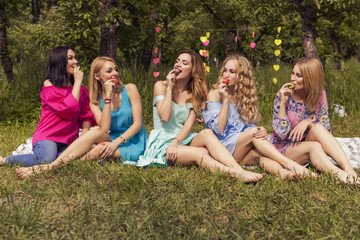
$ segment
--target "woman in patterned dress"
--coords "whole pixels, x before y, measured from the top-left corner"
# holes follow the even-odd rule
[[[287,83],[283,85],[275,97],[273,113],[273,133],[270,140],[280,152],[299,163],[300,164],[305,164],[309,162],[320,171],[335,174],[342,182],[359,183],[357,175],[350,163],[345,153],[335,138],[330,132],[330,126],[328,114],[328,107],[324,85],[325,79],[323,66],[318,59],[305,57],[295,62],[291,75],[291,83]],[[335,161],[339,164],[340,168],[336,166],[330,161],[328,156],[332,157]]]

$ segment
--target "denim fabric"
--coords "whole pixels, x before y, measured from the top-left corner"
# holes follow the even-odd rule
[[[12,166],[14,165],[31,166],[50,163],[54,161],[67,147],[69,145],[48,140],[43,140],[35,143],[33,147],[33,154],[30,154],[16,155],[8,157],[5,162],[6,164],[10,164]]]

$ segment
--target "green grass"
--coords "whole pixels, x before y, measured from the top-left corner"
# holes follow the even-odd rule
[[[60,169],[20,181],[15,172],[15,168],[5,167],[0,168],[0,239],[249,239],[360,239],[360,190],[356,187],[338,184],[332,175],[323,174],[319,179],[305,179],[298,181],[282,181],[269,174],[257,184],[246,184],[224,175],[211,173],[204,168],[175,166],[177,167],[140,169],[115,163],[101,166],[95,162],[84,162],[76,161]],[[360,137],[360,118],[359,109],[360,70],[358,62],[348,61],[343,72],[338,73],[328,70],[326,88],[329,104],[337,103],[344,106],[348,116],[344,118],[336,116],[330,107],[330,118],[333,134],[338,137]],[[38,121],[40,108],[24,113],[13,108],[11,102],[0,109],[3,113],[10,114],[15,110],[16,116],[5,116],[0,124],[0,156],[8,155],[33,134]],[[288,77],[291,66],[285,65],[275,74],[271,66],[263,66],[260,71],[255,72],[258,89],[259,103],[262,119],[259,124],[265,126],[271,134],[272,103],[276,92]],[[153,78],[147,74],[135,74],[124,70],[122,74],[124,82],[132,82],[136,83],[143,98],[144,119],[148,133],[152,127],[152,110],[151,106]],[[18,101],[24,101],[23,97],[10,92],[5,96],[0,96],[0,101],[7,102],[6,96],[15,96]],[[197,122],[194,131],[200,131],[205,125]],[[33,98],[28,99],[31,104],[38,97],[38,93],[33,92]],[[271,82],[273,75],[280,80],[276,86]],[[217,73],[210,73],[208,77],[210,81],[214,81]],[[31,96],[31,90],[22,89],[22,93],[28,91],[27,96]],[[252,171],[264,172],[256,166]],[[35,78],[28,81],[36,82]]]

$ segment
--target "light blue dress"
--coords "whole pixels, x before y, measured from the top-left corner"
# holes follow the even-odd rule
[[[153,104],[153,113],[154,129],[150,133],[149,137],[146,144],[146,149],[144,155],[140,156],[139,160],[137,164],[138,167],[146,167],[154,165],[159,166],[167,166],[167,161],[166,163],[165,156],[166,150],[169,145],[182,129],[186,120],[187,120],[190,111],[194,106],[190,103],[178,105],[172,101],[172,113],[169,122],[162,122],[157,112],[156,103],[157,101],[165,99],[165,95],[159,95],[155,97]],[[189,133],[187,137],[181,142],[181,145],[189,145],[196,133]]]
[[[124,86],[121,92],[121,103],[120,108],[116,111],[111,111],[111,123],[110,130],[109,134],[111,138],[111,141],[113,141],[121,135],[130,127],[133,125],[133,119],[131,103],[124,84]],[[121,144],[117,147],[120,151],[121,157],[121,162],[125,164],[130,164],[135,165],[138,160],[140,155],[144,153],[145,147],[146,146],[147,134],[143,123],[141,130],[134,136],[127,140],[125,144]],[[99,99],[101,110],[103,110],[104,100],[101,98]]]
[[[206,109],[203,111],[202,116],[207,128],[211,129],[217,137],[229,151],[232,155],[234,153],[239,135],[243,132],[257,126],[253,123],[248,124],[240,117],[235,104],[229,104],[227,124],[225,128],[223,133],[221,134],[218,124],[218,120],[217,118],[219,113],[221,109],[222,103],[218,101],[206,101]]]

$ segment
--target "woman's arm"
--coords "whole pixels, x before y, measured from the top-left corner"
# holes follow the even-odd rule
[[[218,91],[214,90],[210,91],[207,97],[207,100],[210,101],[216,101],[221,102],[221,106],[219,114],[217,115],[217,119],[219,131],[220,134],[223,134],[225,130],[227,123],[228,118],[229,102],[227,94],[226,93],[226,97],[222,92],[225,91],[223,87],[222,88],[223,83],[222,82],[219,86],[219,90]],[[221,95],[222,97],[222,102],[221,99]]]
[[[76,66],[74,69],[74,83],[72,91],[72,95],[79,101],[80,95],[81,86],[83,79],[83,75],[84,75],[82,71],[80,70],[80,66]]]
[[[164,95],[166,99],[157,101],[156,104],[157,112],[160,118],[163,122],[168,122],[170,119],[172,112],[172,90],[174,86],[175,82],[175,75],[172,70],[167,76],[167,78],[166,82],[164,81],[159,81],[155,84],[154,89],[154,98],[159,95]]]
[[[280,110],[281,109],[280,96],[281,95],[277,94],[274,101],[273,112],[273,120],[272,124],[274,132],[281,140],[285,140],[287,137],[291,129],[291,125],[290,122],[287,117],[285,107],[285,103],[283,106],[283,111],[285,111],[285,116],[283,117],[281,117]]]
[[[191,109],[187,119],[185,122],[183,127],[178,134],[172,141],[168,147],[166,151],[165,158],[168,161],[172,161],[176,160],[177,156],[177,146],[187,137],[190,132],[193,125],[196,119],[196,115],[195,110]]]

